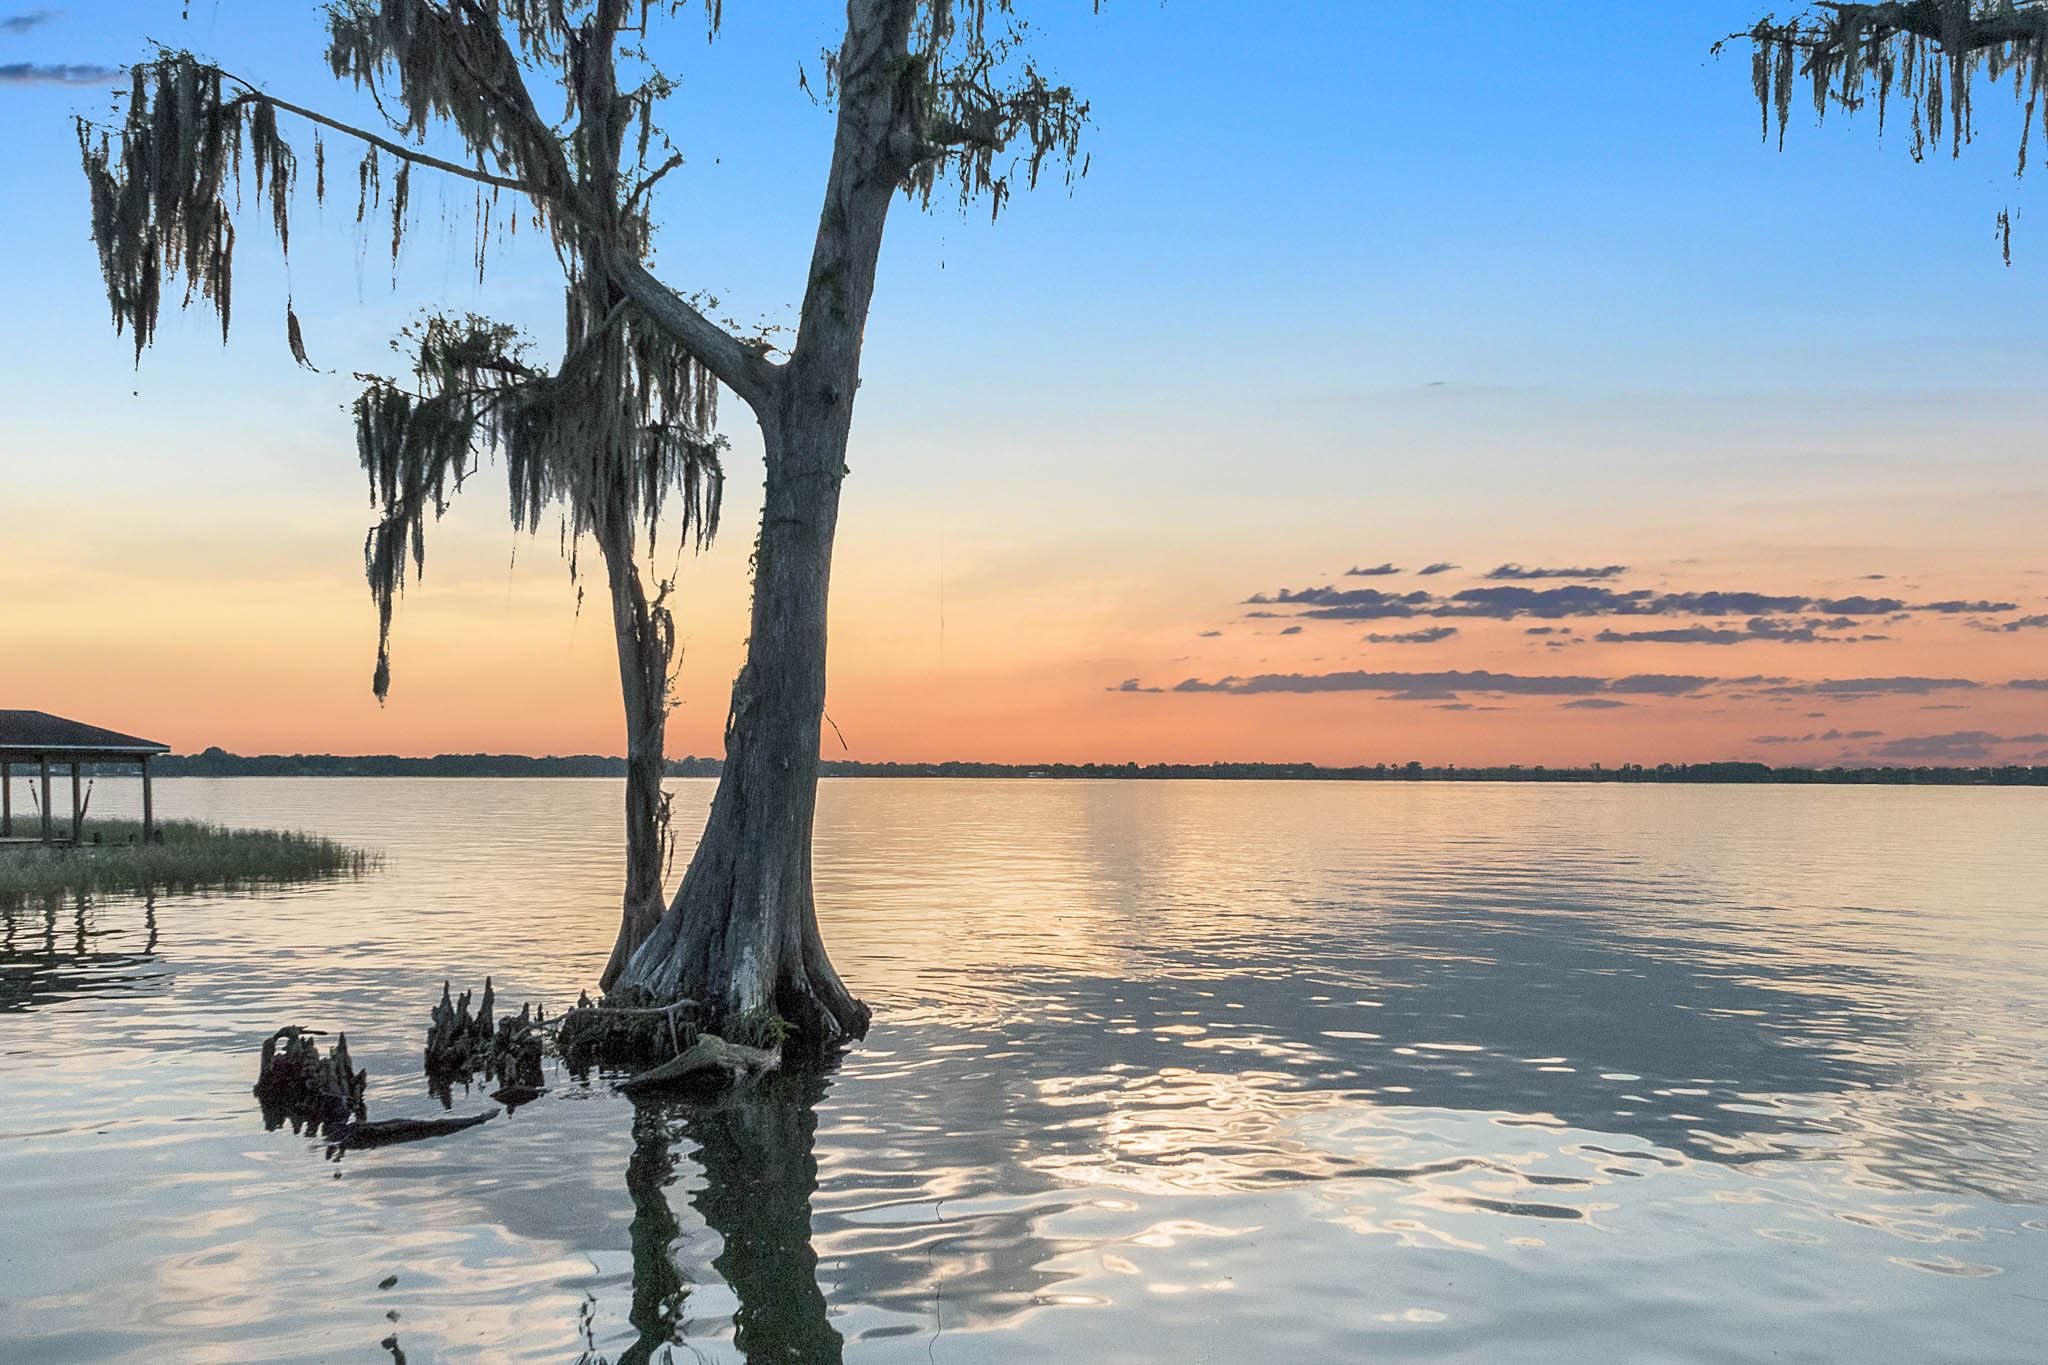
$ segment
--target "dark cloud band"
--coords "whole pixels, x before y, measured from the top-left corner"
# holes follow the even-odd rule
[[[1372,633],[1365,636],[1366,642],[1378,644],[1430,644],[1460,635],[1457,627],[1441,626],[1407,632],[1393,633]]]
[[[1823,618],[1841,618],[1838,623],[1808,622],[1817,629],[1844,629],[1862,618],[1887,617],[1908,612],[1954,613],[1994,613],[2017,610],[2015,602],[1951,601],[1915,604],[1891,597],[1853,596],[1834,598],[1736,591],[1656,592],[1646,589],[1622,590],[1595,584],[1572,584],[1545,588],[1510,585],[1473,588],[1440,597],[1421,590],[1399,593],[1366,588],[1342,589],[1330,586],[1254,594],[1244,604],[1264,608],[1285,607],[1306,618],[1332,620],[1406,619],[1415,617],[1554,620],[1587,617],[1779,617],[1816,613]],[[1716,639],[1689,642],[1725,643]]]
[[[1646,643],[1731,645],[1760,640],[1784,643],[1858,643],[1885,640],[1890,636],[1870,633],[1839,633],[1852,629],[1857,623],[1853,617],[1839,616],[1831,618],[1815,617],[1800,620],[1754,616],[1741,629],[1695,625],[1691,627],[1632,631],[1603,630],[1594,638],[1603,643]]]
[[[1182,693],[1219,693],[1237,695],[1344,693],[1377,693],[1408,700],[1453,700],[1465,694],[1583,697],[1607,694],[1674,696],[1692,694],[1719,681],[1715,678],[1689,675],[1644,674],[1615,679],[1568,675],[1517,675],[1487,671],[1375,672],[1356,670],[1315,675],[1277,674],[1225,678],[1212,682],[1189,678],[1170,690]]]
[[[93,85],[109,83],[119,78],[122,73],[117,69],[97,65],[77,64],[42,65],[29,63],[0,64],[0,85]]]
[[[1517,581],[1560,579],[1601,580],[1616,578],[1628,572],[1628,566],[1613,564],[1597,567],[1553,568],[1527,568],[1517,563],[1503,563],[1485,575],[1488,580]]]
[[[29,11],[0,17],[0,32],[10,36],[15,36],[29,32],[57,18],[60,12],[46,7],[39,7]]]
[[[1479,670],[1454,670],[1427,672],[1350,670],[1320,674],[1265,674],[1246,677],[1231,675],[1211,681],[1191,677],[1166,690],[1173,692],[1234,695],[1374,693],[1398,699],[1443,701],[1469,694],[1577,698],[1629,696],[1679,698],[1751,695],[1855,700],[1883,696],[1927,696],[1949,691],[1984,691],[2000,686],[1967,679],[1907,676],[1802,681],[1758,676],[1731,678],[1678,674],[1637,674],[1611,678],[1576,675],[1521,675]],[[2014,680],[2004,688],[2048,692],[2048,679]],[[1162,690],[1142,687],[1134,678],[1115,690],[1134,692]]]

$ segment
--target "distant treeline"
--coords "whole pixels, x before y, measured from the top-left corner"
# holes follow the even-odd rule
[[[1118,764],[877,763],[827,759],[821,766],[828,777],[1390,781],[1820,784],[1853,785],[2048,785],[2048,767],[1905,766],[1808,768],[1745,762],[1567,767],[1513,765],[1497,767],[1426,766],[1418,762],[1329,768],[1309,763]],[[240,756],[213,747],[197,755],[168,756],[151,762],[158,776],[246,777],[623,777],[624,759],[599,755],[550,756],[447,754],[432,757],[305,755]],[[669,775],[677,777],[717,777],[723,768],[721,759],[690,756],[669,762]],[[102,772],[123,771],[119,765],[103,765]]]

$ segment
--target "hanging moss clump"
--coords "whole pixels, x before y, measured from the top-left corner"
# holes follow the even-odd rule
[[[1972,139],[1972,91],[1979,78],[1992,85],[2010,78],[2014,96],[2023,108],[2018,170],[2026,170],[2031,134],[2038,116],[2048,135],[2048,103],[2040,98],[2048,79],[2048,5],[2000,0],[1893,0],[1889,3],[1821,5],[1786,23],[1766,17],[1744,35],[1752,44],[1752,83],[1768,137],[1774,128],[1781,146],[1799,82],[1807,83],[1817,118],[1834,109],[1853,111],[1875,104],[1880,133],[1885,129],[1892,103],[1903,99],[1909,110],[1912,155],[1917,159],[1946,139],[1954,156]]]

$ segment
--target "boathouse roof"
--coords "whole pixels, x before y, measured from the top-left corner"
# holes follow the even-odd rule
[[[35,710],[0,710],[0,760],[13,761],[68,758],[74,755],[88,762],[95,760],[120,761],[169,753],[169,745]]]

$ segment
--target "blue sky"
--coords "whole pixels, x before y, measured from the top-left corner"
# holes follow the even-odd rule
[[[1745,49],[1715,60],[1711,43],[1758,17],[1742,4],[1528,6],[1238,3],[1058,0],[1031,6],[1042,61],[1092,100],[1087,179],[1017,196],[1004,216],[902,205],[891,220],[853,447],[834,668],[874,707],[873,733],[913,741],[883,697],[1043,696],[961,711],[947,734],[1121,735],[1096,687],[1174,671],[1179,647],[1253,591],[1383,560],[1626,562],[1667,577],[1689,565],[1803,593],[1866,570],[1955,581],[1957,593],[2013,596],[2048,498],[2039,439],[2047,245],[2012,174],[2018,132],[2003,93],[1980,98],[1976,146],[1919,164],[1868,121],[1796,115],[1783,153],[1760,140]],[[138,372],[107,324],[69,116],[106,107],[102,88],[6,81],[6,249],[19,268],[0,279],[7,479],[34,518],[106,527],[89,557],[45,539],[0,560],[10,591],[55,564],[116,598],[153,574],[189,577],[188,594],[220,600],[253,575],[285,576],[365,618],[352,550],[365,518],[344,414],[354,370],[388,366],[387,337],[421,305],[477,307],[553,334],[559,276],[532,233],[503,249],[481,291],[466,269],[467,234],[437,235],[432,192],[394,278],[383,227],[357,252],[345,203],[298,234],[289,280],[252,224],[237,265],[237,329],[224,353],[206,316],[170,321]],[[794,79],[832,34],[832,5],[729,3],[719,42],[687,11],[657,36],[682,83],[668,127],[691,161],[660,206],[658,273],[748,319],[787,322],[803,276],[831,123]],[[74,4],[0,38],[0,64],[119,64],[153,38],[200,52],[288,97],[346,112],[362,106],[325,74],[313,7],[196,0],[186,21],[180,3]],[[729,534],[703,570],[701,711],[713,717],[733,659],[747,534]],[[429,590],[504,583],[510,542],[490,493],[444,531],[449,551]],[[366,748],[377,723],[430,750],[452,714],[404,694],[404,638],[399,693],[386,713],[340,697],[311,724]],[[589,703],[593,745],[608,731],[602,652],[580,636],[557,692]],[[1270,733],[1292,745],[1326,729],[1363,751],[1381,719],[1339,702]],[[323,377],[293,371],[280,343],[284,290],[291,292]],[[950,684],[906,677],[904,657],[935,663],[937,600],[950,592]],[[748,519],[750,433],[734,424],[735,527]],[[561,615],[551,545],[521,572]],[[2020,209],[2011,269],[2001,263],[1992,227],[2002,208]],[[1257,671],[1250,657],[1192,660],[1204,674]],[[1163,754],[1185,718],[1131,734]],[[53,625],[43,655],[88,659]],[[1460,753],[1503,739],[1440,733]],[[1592,743],[1576,716],[1559,744]],[[54,663],[39,685],[74,686]]]
[[[1710,59],[1710,43],[1753,17],[1741,6],[1582,4],[1567,29],[1539,6],[1470,3],[1451,43],[1435,7],[1362,4],[1262,7],[1184,0],[1088,4],[1043,3],[1043,59],[1093,102],[1092,175],[1074,191],[1022,196],[994,228],[977,212],[897,216],[873,355],[879,370],[904,352],[955,359],[963,384],[1009,390],[1018,363],[1043,374],[1045,349],[1119,362],[1102,387],[1172,389],[1197,369],[1396,386],[1427,382],[1654,389],[1942,387],[2020,385],[2040,347],[2038,270],[2006,271],[1990,247],[1995,212],[2026,201],[2011,177],[2014,143],[2003,95],[1983,100],[1980,142],[1962,161],[1913,165],[1900,138],[1882,146],[1869,125],[1798,118],[1782,156],[1760,142],[1744,51]],[[832,5],[734,5],[714,46],[687,12],[658,34],[686,79],[671,124],[693,163],[664,210],[667,273],[721,292],[745,316],[783,317],[800,278],[830,121],[795,88],[794,73],[829,38]],[[149,38],[191,47],[283,93],[359,109],[324,73],[314,7],[199,0],[186,23],[179,3],[69,4],[26,33],[0,36],[5,62],[116,64],[140,54]],[[67,115],[105,105],[92,89],[9,87],[13,242],[50,262],[9,301],[54,318],[95,281],[76,247],[84,213]],[[444,283],[425,233],[401,281],[408,293]],[[976,347],[919,347],[920,336],[955,337],[972,325]],[[541,296],[553,286],[550,261],[521,261]],[[307,301],[347,306],[352,288]]]

